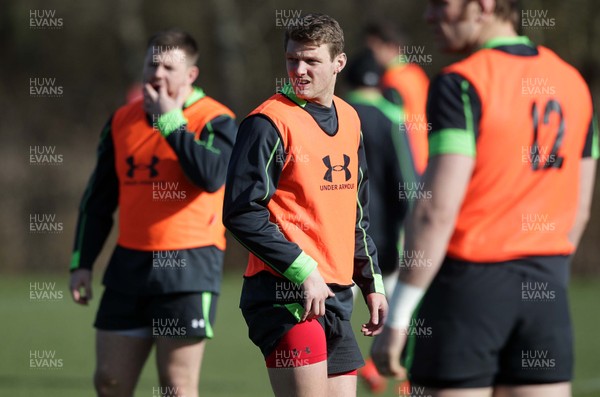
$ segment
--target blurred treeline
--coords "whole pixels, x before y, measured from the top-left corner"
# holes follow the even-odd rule
[[[2,0],[0,7],[0,72],[2,85],[0,91],[1,126],[0,148],[2,193],[0,197],[0,266],[3,271],[15,272],[36,271],[67,271],[79,201],[94,164],[96,147],[100,131],[110,114],[124,102],[127,88],[139,80],[147,37],[159,29],[175,26],[188,30],[198,41],[201,54],[199,62],[201,74],[197,82],[207,93],[231,107],[240,119],[273,92],[285,73],[282,41],[283,31],[276,23],[277,12],[293,10],[325,12],[337,18],[345,31],[347,52],[350,56],[362,47],[361,30],[368,20],[389,19],[401,26],[411,40],[406,44],[424,46],[426,53],[432,55],[433,63],[424,67],[430,77],[452,59],[439,54],[433,43],[430,32],[422,17],[427,1],[393,0],[293,0],[281,1],[203,0],[199,1],[115,0]],[[591,86],[596,102],[600,101],[600,3],[596,0],[525,0],[524,8],[544,10],[557,22],[552,29],[529,29],[525,31],[534,41],[548,46],[579,69]],[[591,222],[575,261],[577,273],[598,273],[596,264],[600,251],[600,189],[597,189]],[[65,228],[60,234],[33,234],[29,232],[29,216],[36,213],[54,214]],[[30,96],[30,78],[56,78],[56,85],[63,87],[63,96],[56,98],[39,98]],[[57,165],[37,166],[29,164],[29,149],[36,145],[54,146],[64,161]],[[30,10],[53,10],[64,22],[60,29],[30,30]],[[246,253],[229,237],[227,268],[237,269],[245,264]],[[113,233],[97,263],[96,268],[104,268],[115,238]],[[342,84],[337,93],[344,93]]]

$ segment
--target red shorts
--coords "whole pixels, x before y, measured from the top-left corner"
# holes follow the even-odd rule
[[[286,333],[272,352],[265,358],[267,368],[292,368],[306,366],[327,360],[327,346],[325,333],[323,328],[319,322],[314,320],[306,321],[297,324]],[[357,369],[345,372],[328,375],[332,377],[346,375],[357,375]]]
[[[299,323],[290,329],[281,339],[276,347],[266,358],[266,366],[269,368],[291,368],[304,366],[324,361],[327,359],[327,347],[324,329],[316,319]]]
[[[325,301],[325,316],[310,321],[298,322],[303,310],[303,301],[294,297],[289,298],[278,295],[278,291],[296,291],[300,288],[289,281],[266,272],[262,272],[254,276],[245,278],[240,305],[248,327],[250,339],[261,349],[268,368],[291,368],[305,366],[326,361],[328,375],[332,376],[351,373],[364,364],[350,321],[353,302],[353,297],[351,288],[330,285],[335,295]]]

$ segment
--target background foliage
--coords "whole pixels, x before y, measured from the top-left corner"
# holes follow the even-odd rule
[[[318,1],[314,0],[260,1],[220,0],[184,1],[100,0],[2,0],[0,16],[0,44],[3,50],[0,65],[0,106],[2,110],[0,144],[0,182],[2,189],[0,196],[0,268],[8,272],[49,271],[65,271],[69,261],[79,200],[95,161],[95,150],[101,128],[111,113],[122,104],[128,87],[139,79],[146,38],[156,30],[176,26],[186,29],[198,40],[201,52],[199,85],[210,95],[230,106],[240,119],[275,90],[277,80],[285,77],[282,43],[283,29],[276,26],[277,12],[293,10],[326,12],[339,20],[346,33],[346,51],[350,56],[362,47],[361,28],[368,20],[386,18],[396,22],[410,37],[410,44],[424,46],[426,53],[432,55],[433,63],[424,67],[430,76],[453,59],[437,53],[430,31],[422,19],[426,1],[384,0]],[[592,0],[525,0],[524,8],[545,11],[557,22],[552,29],[528,29],[524,32],[538,43],[547,45],[580,70],[590,85],[597,100],[599,92],[600,40],[600,2]],[[596,242],[600,236],[600,206],[595,203],[590,223],[574,265],[579,274],[598,273],[596,262],[600,249]],[[64,232],[55,234],[32,234],[28,232],[29,215],[34,213],[51,213],[64,224]],[[29,96],[29,78],[54,78],[64,91],[60,98],[40,98]],[[63,163],[55,166],[29,165],[29,149],[36,145],[54,146],[63,157]],[[53,10],[64,22],[62,28],[53,30],[30,29],[31,10]],[[229,269],[244,265],[246,253],[230,238],[226,265]],[[97,265],[103,267],[111,250],[106,248]]]

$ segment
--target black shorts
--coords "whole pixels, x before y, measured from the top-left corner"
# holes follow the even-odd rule
[[[102,297],[94,325],[98,330],[114,331],[127,335],[154,337],[193,338],[212,338],[218,295],[210,292],[179,293],[150,296],[144,296],[130,295],[106,288]]]
[[[572,379],[573,361],[573,338],[568,304],[567,287],[569,267],[569,256],[533,257],[493,264],[472,263],[446,259],[423,299],[419,309],[412,321],[413,328],[409,332],[409,339],[405,350],[410,379],[413,384],[435,388],[472,388],[499,385],[521,385],[563,382]]]
[[[304,302],[302,298],[303,292],[300,287],[286,279],[274,276],[267,272],[261,272],[256,275],[245,278],[242,291],[240,306],[249,330],[249,337],[260,349],[266,359],[278,344],[281,339],[293,326],[297,324],[303,312]],[[350,323],[353,304],[353,293],[350,287],[329,286],[336,296],[326,300],[326,314],[318,319],[325,332],[327,347],[327,366],[329,375],[344,373],[351,371],[363,366],[364,362]]]

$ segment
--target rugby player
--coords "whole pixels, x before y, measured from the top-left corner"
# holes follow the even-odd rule
[[[410,155],[416,174],[420,177],[425,170],[427,163],[427,137],[429,126],[426,120],[426,103],[429,80],[423,69],[417,62],[423,62],[428,61],[427,54],[417,54],[416,46],[407,46],[405,38],[394,24],[387,21],[378,21],[367,25],[365,29],[365,40],[367,45],[372,51],[377,61],[385,70],[381,78],[380,86],[386,99],[399,105],[402,110],[402,131],[407,137],[411,145]],[[381,263],[382,268],[389,265]]]
[[[368,178],[358,116],[352,107],[334,95],[336,79],[346,64],[343,33],[337,21],[324,14],[307,14],[285,33],[285,53],[289,84],[258,107],[241,123],[228,171],[223,216],[224,224],[250,252],[240,304],[252,340],[264,355],[272,388],[276,396],[356,396],[356,370],[364,364],[350,324],[352,305],[352,286],[355,282],[361,289],[370,312],[370,320],[362,326],[363,334],[369,336],[379,333],[388,310],[374,244],[367,233],[369,221]]]
[[[567,297],[569,263],[588,221],[598,152],[598,136],[589,89],[578,72],[549,49],[532,43],[527,37],[517,35],[519,8],[514,0],[430,0],[425,14],[443,51],[469,54],[465,59],[449,66],[432,82],[428,102],[428,120],[433,124],[429,139],[429,161],[425,177],[425,188],[431,191],[431,199],[418,201],[408,223],[406,249],[423,252],[432,265],[402,270],[391,303],[390,317],[383,332],[373,346],[373,357],[382,374],[404,377],[399,354],[404,350],[411,384],[426,387],[423,394],[435,396],[535,396],[556,397],[570,396],[573,365],[573,344]],[[405,338],[416,305],[416,317],[432,330],[428,338]]]
[[[410,202],[402,197],[404,191],[399,190],[406,184],[415,183],[415,168],[412,160],[410,142],[407,134],[403,132],[400,126],[403,115],[401,107],[387,100],[382,94],[380,87],[380,80],[384,70],[377,62],[371,50],[365,49],[351,59],[344,75],[351,89],[346,98],[358,113],[362,128],[366,159],[369,166],[370,220],[370,235],[376,245],[385,291],[393,291],[398,275],[399,256],[402,250],[401,232]],[[381,393],[387,388],[386,378],[379,375],[372,361],[368,359],[364,367],[359,370],[358,375],[365,381],[372,392],[376,394]]]
[[[225,244],[224,229],[221,218],[225,176],[236,133],[233,113],[193,84],[199,73],[197,65],[198,51],[196,41],[186,32],[173,29],[157,33],[149,39],[143,70],[144,97],[120,108],[112,115],[101,134],[96,167],[82,198],[71,266],[70,290],[76,303],[87,305],[92,296],[92,267],[112,227],[114,210],[119,209],[119,232],[117,244],[104,275],[105,289],[96,318],[96,366],[94,382],[98,396],[131,396],[151,348],[155,344],[160,385],[187,397],[197,396],[200,368],[206,340],[212,338],[216,304],[220,286]]]

